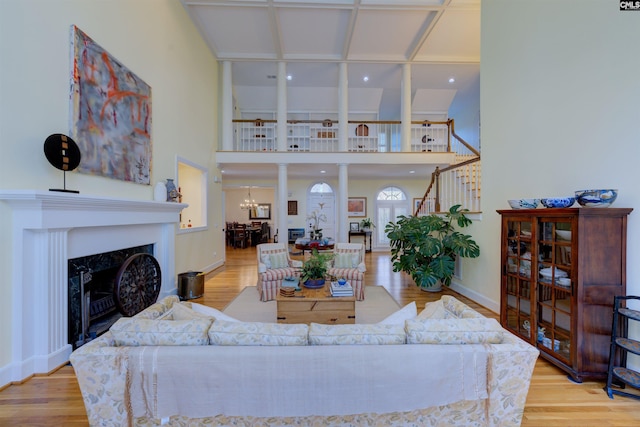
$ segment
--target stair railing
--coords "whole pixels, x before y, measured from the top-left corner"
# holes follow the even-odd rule
[[[452,151],[456,153],[456,163],[444,168],[437,167],[433,173],[431,179],[421,200],[415,208],[414,215],[419,216],[446,211],[451,206],[458,204],[472,212],[480,212],[481,171],[480,152],[455,133],[454,120],[449,118],[448,123],[453,138]]]

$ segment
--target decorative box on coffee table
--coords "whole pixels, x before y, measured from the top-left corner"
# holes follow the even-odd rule
[[[277,323],[305,323],[340,324],[355,324],[355,302],[356,300],[354,296],[337,297],[332,297],[329,285],[329,281],[324,287],[317,289],[309,289],[302,286],[300,291],[296,291],[294,296],[284,296],[280,294],[276,297],[277,311]]]

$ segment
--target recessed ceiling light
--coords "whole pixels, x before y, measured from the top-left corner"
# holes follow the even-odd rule
[[[327,172],[325,170],[321,170],[320,172],[321,174],[325,174]]]
[[[455,79],[454,77],[450,77],[448,80],[448,81],[450,84],[455,83]]]
[[[287,75],[287,80],[291,81],[292,79],[292,75]]]
[[[365,75],[363,78],[364,83],[365,82],[368,82],[369,81],[369,77]]]
[[[415,172],[415,170],[410,170],[409,172],[410,174],[414,174]]]

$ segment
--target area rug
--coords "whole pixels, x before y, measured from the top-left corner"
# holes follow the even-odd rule
[[[263,302],[259,300],[259,295],[256,286],[247,286],[241,292],[223,311],[230,316],[245,321],[276,322],[276,301]],[[365,286],[365,299],[362,301],[356,301],[356,323],[361,324],[377,323],[400,308],[399,304],[395,301],[385,288],[381,286]]]

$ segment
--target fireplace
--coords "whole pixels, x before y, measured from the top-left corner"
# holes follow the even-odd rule
[[[11,362],[0,367],[0,387],[10,382],[23,380],[36,373],[47,373],[66,363],[78,336],[72,337],[69,331],[69,261],[96,254],[149,245],[162,271],[159,298],[177,293],[177,283],[174,257],[176,228],[180,212],[187,204],[110,198],[67,193],[30,190],[0,190],[0,201],[6,202],[11,210],[12,235],[11,278],[12,285],[11,306]]]
[[[119,298],[131,298],[130,294],[120,297],[117,292],[118,284],[118,273],[134,255],[141,254],[153,255],[153,244],[145,245],[76,258],[68,260],[68,324],[69,330],[68,334],[69,342],[74,349],[97,337],[108,330],[111,325],[119,318],[130,313],[124,312],[127,302],[121,302]],[[153,302],[151,298],[143,304],[145,308]]]

